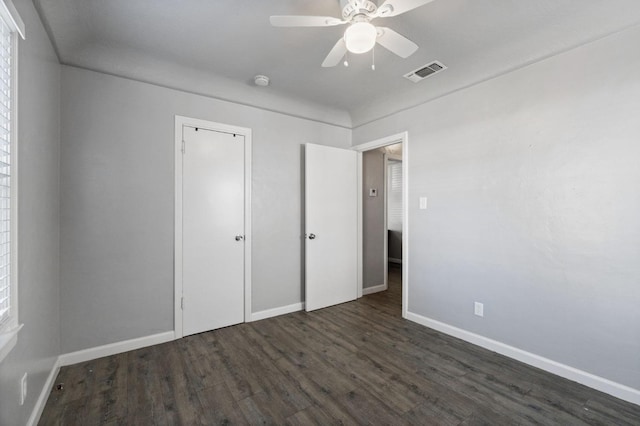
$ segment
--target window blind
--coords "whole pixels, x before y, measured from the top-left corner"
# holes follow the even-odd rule
[[[396,161],[389,161],[387,172],[388,179],[387,204],[387,225],[389,230],[398,231],[402,231],[403,221],[402,196],[402,162]]]
[[[12,115],[11,108],[12,32],[4,20],[0,18],[0,326],[9,319],[11,311],[11,255],[10,250],[11,232],[11,169],[11,125]]]

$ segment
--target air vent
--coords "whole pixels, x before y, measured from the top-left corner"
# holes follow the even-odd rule
[[[433,61],[435,62],[430,63],[404,75],[404,77],[415,83],[419,82],[425,78],[435,74],[447,68],[445,65],[437,61]]]

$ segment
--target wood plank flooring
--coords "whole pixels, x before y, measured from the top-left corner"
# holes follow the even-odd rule
[[[255,424],[328,425],[332,424],[417,425],[640,425],[640,407],[620,400],[405,320],[401,319],[401,287],[399,269],[390,268],[390,287],[388,291],[366,296],[360,300],[310,313],[301,312],[218,330],[151,347],[62,368],[56,382],[64,384],[62,390],[52,389],[39,425],[200,425]]]

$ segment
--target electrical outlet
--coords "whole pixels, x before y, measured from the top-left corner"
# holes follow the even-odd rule
[[[21,379],[20,384],[20,405],[23,405],[27,397],[27,373],[25,372]]]
[[[475,302],[474,305],[474,314],[477,316],[483,317],[484,315],[484,308],[483,303],[477,302]]]

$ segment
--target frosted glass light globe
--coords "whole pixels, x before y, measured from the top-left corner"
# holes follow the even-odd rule
[[[358,54],[367,52],[373,48],[376,42],[377,34],[377,30],[371,23],[365,22],[359,22],[351,25],[345,32],[344,38],[348,51]]]

